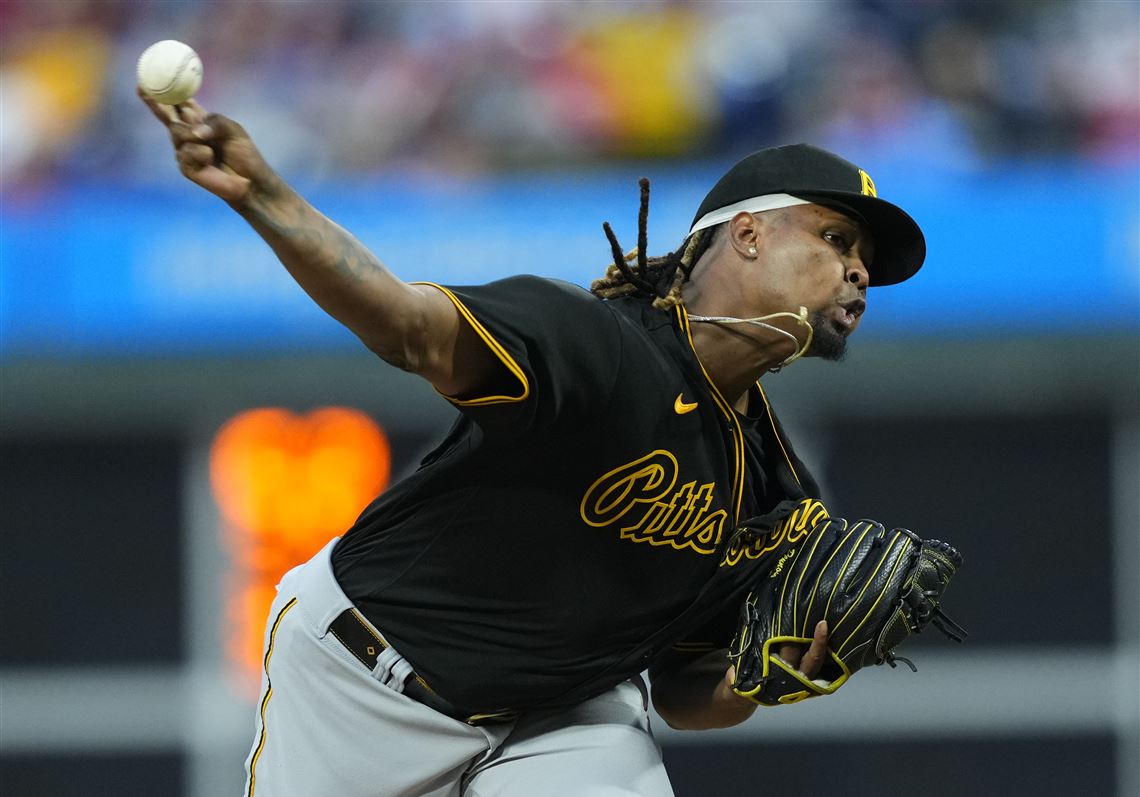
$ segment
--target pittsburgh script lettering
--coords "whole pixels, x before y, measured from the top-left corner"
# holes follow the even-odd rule
[[[742,534],[736,535],[731,542],[720,566],[734,566],[743,560],[755,560],[786,544],[794,543],[809,533],[816,523],[828,517],[828,512],[821,502],[808,498],[800,502],[792,512],[772,531],[755,537],[749,537]]]
[[[581,503],[581,517],[589,526],[602,527],[620,523],[620,535],[622,539],[654,545],[669,545],[677,549],[690,549],[701,554],[713,554],[722,538],[727,511],[713,508],[715,483],[686,482],[678,487],[679,467],[674,454],[660,449],[602,475],[586,492]]]

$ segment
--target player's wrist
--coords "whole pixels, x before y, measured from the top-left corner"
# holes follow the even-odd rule
[[[242,215],[266,221],[279,214],[282,209],[289,205],[302,201],[299,196],[272,168],[263,163],[262,168],[254,169],[247,176],[249,183],[248,188],[240,198],[228,201],[230,205]]]
[[[755,702],[737,693],[732,687],[731,683],[726,680],[719,683],[713,700],[718,712],[723,715],[730,725],[734,725],[747,719],[755,712],[758,706]]]

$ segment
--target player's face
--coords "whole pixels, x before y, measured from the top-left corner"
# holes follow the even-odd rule
[[[813,343],[807,354],[836,360],[843,356],[847,337],[857,329],[866,306],[867,266],[873,253],[873,241],[863,224],[839,211],[814,204],[794,207],[757,215],[760,255],[757,262],[762,271],[757,283],[765,313],[780,310],[795,312],[802,306],[807,308],[814,332]]]

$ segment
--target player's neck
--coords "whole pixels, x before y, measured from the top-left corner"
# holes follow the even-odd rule
[[[738,410],[744,413],[747,403],[747,391],[764,375],[784,361],[789,355],[790,342],[784,337],[755,328],[726,327],[710,323],[693,323],[691,327],[694,348],[707,374],[722,396]]]

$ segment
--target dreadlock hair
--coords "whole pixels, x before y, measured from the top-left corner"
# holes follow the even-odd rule
[[[624,255],[609,222],[603,222],[603,228],[611,247],[613,261],[603,276],[591,283],[591,292],[604,300],[629,295],[654,297],[653,306],[661,310],[667,310],[681,303],[681,287],[688,279],[695,265],[708,248],[713,237],[711,228],[699,230],[686,237],[678,249],[660,257],[646,257],[649,192],[649,180],[643,177],[639,180],[640,192],[640,204],[638,220],[638,246]],[[636,266],[629,265],[636,259]]]

